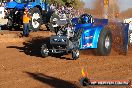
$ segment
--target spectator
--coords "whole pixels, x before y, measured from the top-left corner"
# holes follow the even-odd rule
[[[29,35],[30,23],[29,24],[31,17],[29,16],[28,9],[29,8],[25,8],[24,14],[23,17],[23,28],[24,28],[23,32],[23,36],[28,37]]]
[[[61,6],[61,10],[64,11],[65,10],[64,6]]]
[[[53,11],[55,11],[56,8],[54,4],[51,4],[50,9]]]

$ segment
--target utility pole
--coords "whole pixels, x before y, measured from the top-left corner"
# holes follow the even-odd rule
[[[103,0],[104,12],[104,18],[107,19],[108,19],[108,14],[109,4],[109,0]]]

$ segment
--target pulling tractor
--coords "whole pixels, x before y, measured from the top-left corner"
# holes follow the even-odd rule
[[[52,16],[54,12],[50,10],[49,5],[48,3],[47,5],[47,0],[43,1],[44,0],[12,0],[14,1],[10,1],[6,2],[5,9],[6,9],[6,13],[5,18],[8,19],[7,27],[11,28],[9,29],[14,29],[16,27],[21,27],[22,23],[22,18],[24,10],[25,7],[29,9],[29,13],[31,16],[32,17],[30,23],[31,29],[34,31],[38,31],[40,28],[41,24],[45,23],[46,25],[47,26],[51,19],[50,18],[54,19],[53,18],[54,16],[52,17]]]
[[[104,27],[108,25],[108,19],[94,19],[91,15],[87,14],[83,14],[78,18],[74,18],[66,23],[62,25],[63,21],[59,22],[58,19],[55,23],[57,24],[54,24],[55,30],[56,35],[52,35],[50,38],[50,42],[48,44],[46,43],[42,45],[41,50],[41,54],[43,57],[47,57],[49,54],[53,54],[62,55],[70,53],[72,54],[72,59],[74,60],[78,59],[80,54],[79,53],[80,50],[93,49],[97,49],[95,50],[97,54],[97,55],[106,56],[110,54],[112,45],[112,35],[110,30]],[[57,25],[59,26],[56,26]]]

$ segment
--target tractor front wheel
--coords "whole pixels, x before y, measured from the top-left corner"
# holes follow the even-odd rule
[[[77,48],[76,50],[72,50],[72,58],[73,60],[77,60],[79,57],[79,50]]]
[[[44,58],[48,56],[48,49],[45,43],[43,46],[42,44],[41,50],[41,54],[43,58],[44,56]]]

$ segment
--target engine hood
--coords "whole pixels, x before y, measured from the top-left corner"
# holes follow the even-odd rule
[[[74,25],[75,29],[75,31],[77,31],[83,28],[84,28],[84,29],[89,27],[93,27],[93,23],[89,23],[85,24],[80,24]]]

